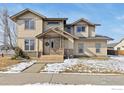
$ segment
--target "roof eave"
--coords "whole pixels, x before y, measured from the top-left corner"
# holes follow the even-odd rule
[[[10,19],[14,20],[15,18],[24,13],[28,11],[29,11],[40,17],[44,18],[42,19],[47,18],[46,16],[42,15],[41,14],[34,11],[28,8],[26,9],[25,9],[11,16],[10,15]]]

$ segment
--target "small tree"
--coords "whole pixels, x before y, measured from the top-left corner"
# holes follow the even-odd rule
[[[29,57],[22,51],[23,50],[18,47],[16,47],[16,42],[17,38],[16,31],[16,24],[10,19],[9,14],[7,8],[3,8],[5,9],[1,9],[0,12],[0,28],[1,30],[0,31],[3,32],[3,39],[4,37],[3,41],[0,41],[1,42],[3,43],[5,48],[3,49],[8,49],[6,47],[10,46],[8,47],[15,51],[15,55],[16,53],[15,57],[19,57],[20,55],[20,57],[29,59]]]
[[[6,46],[10,46],[13,50],[16,44],[16,39],[17,41],[16,37],[17,39],[16,30],[16,24],[10,19],[8,11],[5,7],[4,9],[1,9],[0,12],[0,28],[2,33],[3,31],[3,36],[4,40],[3,38],[3,44]]]

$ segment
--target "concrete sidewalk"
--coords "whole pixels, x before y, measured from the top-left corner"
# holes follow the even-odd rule
[[[83,85],[87,84],[96,85],[124,85],[124,75],[101,75],[93,74],[95,75],[85,74],[67,74],[63,73],[59,74],[51,73],[18,73],[16,74],[0,74],[0,85],[21,85],[28,84],[43,83],[61,84],[68,84],[79,85],[83,84]]]
[[[24,70],[23,73],[39,73],[41,69],[46,65],[42,63],[36,63],[34,64],[30,67]]]

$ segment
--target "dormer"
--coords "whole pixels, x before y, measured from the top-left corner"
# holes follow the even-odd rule
[[[70,30],[71,28],[71,33],[72,33],[77,36],[80,37],[95,37],[95,27],[101,25],[99,24],[94,24],[83,18],[82,18],[68,25],[72,25],[71,26]],[[67,30],[68,31],[69,31],[68,27]]]

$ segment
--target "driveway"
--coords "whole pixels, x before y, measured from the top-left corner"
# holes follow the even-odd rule
[[[65,73],[61,74],[51,73],[22,73],[14,74],[10,73],[12,74],[0,74],[0,85],[23,85],[28,84],[43,83],[60,84],[66,84],[81,85],[81,84],[83,85],[87,84],[96,85],[124,85],[124,75],[116,75],[108,74],[110,75],[102,74],[103,75],[99,74],[71,74],[73,73],[69,74]]]

